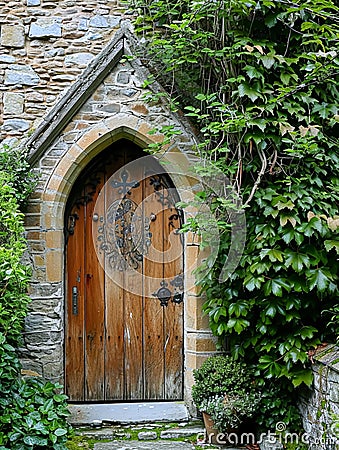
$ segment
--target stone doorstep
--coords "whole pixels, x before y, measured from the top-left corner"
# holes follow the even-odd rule
[[[159,422],[184,422],[189,420],[189,415],[186,407],[183,402],[135,402],[132,403],[96,404],[70,404],[69,408],[71,415],[68,421],[74,426],[82,426],[80,425],[101,427],[103,423],[110,424],[125,424]]]

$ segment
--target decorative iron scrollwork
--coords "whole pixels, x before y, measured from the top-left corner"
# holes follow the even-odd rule
[[[81,189],[78,189],[74,194],[73,201],[67,208],[66,218],[65,223],[66,241],[68,241],[69,236],[73,235],[75,231],[76,222],[79,218],[78,212],[72,212],[77,209],[78,211],[84,206],[93,201],[93,197],[97,191],[101,179],[101,175],[103,172],[103,168],[101,167],[89,175],[80,178],[79,186],[81,186]]]
[[[153,186],[154,190],[159,202],[161,203],[163,207],[175,212],[168,217],[168,225],[171,232],[173,229],[175,234],[179,234],[181,226],[182,220],[182,211],[175,206],[179,199],[174,195],[174,189],[168,184],[167,179],[160,175],[153,175],[149,177],[150,186]],[[177,224],[174,223],[177,221]]]
[[[150,221],[151,219],[138,212],[138,204],[126,196],[131,194],[131,190],[140,186],[140,183],[136,180],[128,181],[130,175],[125,168],[120,175],[121,181],[115,179],[111,182],[111,186],[119,192],[123,197],[114,201],[107,209],[106,215],[102,219],[103,224],[98,230],[100,234],[98,238],[101,243],[100,248],[107,254],[110,267],[114,270],[124,271],[129,268],[138,269],[143,259],[143,256],[148,253],[148,249],[151,243]]]
[[[151,243],[152,234],[149,225],[150,219],[137,213],[138,206],[132,199],[124,198],[122,200],[118,199],[111,204],[108,209],[102,225],[98,230],[100,234],[98,238],[101,243],[100,248],[107,254],[110,267],[114,270],[123,271],[129,268],[138,269],[144,255],[148,254],[148,249]]]
[[[173,189],[170,188],[163,177],[160,175],[153,175],[149,178],[150,182],[150,185],[153,186],[155,192],[158,198],[158,200],[163,206],[167,206],[168,208],[172,208],[175,206],[176,200],[173,196]]]
[[[173,296],[172,302],[178,304],[182,303],[183,301],[183,292],[177,292],[179,293],[175,293]]]
[[[121,181],[113,180],[111,184],[113,188],[120,188],[118,192],[123,195],[130,194],[131,189],[134,188],[139,187],[140,183],[136,180],[131,180],[133,181],[128,182],[129,174],[125,168],[121,173]]]
[[[164,280],[160,283],[161,287],[159,288],[157,292],[153,293],[153,296],[158,298],[161,306],[167,307],[170,300],[175,304],[179,304],[183,302],[184,295],[183,290],[184,292],[184,285],[183,274],[178,274],[174,279],[170,281],[170,284],[174,289],[173,293],[168,287],[168,283]]]

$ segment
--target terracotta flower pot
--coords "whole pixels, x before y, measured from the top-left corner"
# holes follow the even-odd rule
[[[235,437],[238,436],[239,429],[234,428],[228,429],[226,433],[221,431],[217,429],[211,416],[211,415],[205,412],[202,412],[203,418],[204,423],[206,431],[206,439],[207,443],[213,444],[222,445],[236,444],[238,442],[233,442]],[[230,433],[232,436],[232,440],[228,440],[228,436]]]
[[[207,412],[202,412],[204,424],[205,425],[207,442],[213,444],[217,444],[217,439],[216,439],[219,432],[218,431],[215,427],[213,419],[212,420],[211,415],[206,413]]]

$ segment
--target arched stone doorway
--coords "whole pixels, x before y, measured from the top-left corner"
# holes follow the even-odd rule
[[[139,60],[120,61],[122,54],[130,54],[128,32],[122,30],[79,78],[52,109],[30,138],[27,145],[30,150],[30,162],[40,176],[36,192],[31,196],[26,215],[26,229],[33,275],[30,294],[32,299],[24,333],[25,342],[22,351],[23,367],[53,381],[65,382],[64,354],[65,344],[65,245],[64,220],[67,203],[73,188],[85,168],[103,151],[122,139],[126,139],[144,150],[151,144],[163,143],[165,138],[160,131],[153,132],[155,128],[171,125],[178,132],[157,154],[157,158],[163,160],[181,200],[186,201],[185,195],[193,191],[192,187],[197,181],[190,178],[191,168],[194,164],[194,151],[195,143],[194,132],[182,115],[172,112],[166,102],[148,103],[143,98],[147,93],[142,84],[149,74]],[[184,268],[185,272],[183,304],[184,315],[183,334],[183,399],[191,407],[191,387],[193,383],[192,371],[209,355],[215,351],[215,343],[208,325],[208,317],[202,315],[203,298],[199,295],[192,272],[199,261],[199,246],[195,235],[184,234]]]

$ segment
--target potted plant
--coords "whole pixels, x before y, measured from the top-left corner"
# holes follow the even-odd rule
[[[258,408],[260,399],[260,395],[259,390],[255,382],[253,370],[243,362],[234,360],[230,355],[219,355],[207,358],[199,369],[195,369],[193,372],[195,383],[192,388],[192,394],[193,400],[198,410],[202,411],[208,438],[211,443],[218,443],[215,439],[218,433],[223,433],[225,436],[236,429],[245,421],[253,416]]]

